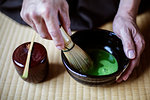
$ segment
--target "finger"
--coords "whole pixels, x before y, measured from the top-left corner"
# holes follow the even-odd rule
[[[32,17],[33,13],[28,14],[30,13],[23,13],[22,10],[20,14],[22,18],[29,26],[31,26],[37,33],[37,29],[32,19]]]
[[[139,58],[140,56],[143,51],[145,47],[145,42],[143,37],[139,32],[134,38],[135,43],[136,47],[137,55]]]
[[[21,18],[29,25],[32,27],[33,27],[33,23],[29,15],[31,14],[27,13],[26,13],[22,11],[20,13]]]
[[[120,77],[115,81],[118,83],[122,82],[123,78],[122,80],[122,77]]]
[[[34,23],[37,30],[37,31],[41,37],[47,39],[51,39],[51,36],[49,34],[44,21],[45,20],[41,19],[43,18],[37,15],[34,15],[32,21],[33,19],[33,23]]]
[[[137,55],[135,59],[133,60],[131,60],[130,64],[126,70],[121,76],[120,78],[121,78],[125,81],[126,81],[132,72],[135,67],[138,66],[138,65],[140,61],[140,56],[143,51],[145,46],[145,42],[142,36],[138,33],[137,35],[136,33],[136,37],[135,35],[134,39],[136,47]]]
[[[120,33],[121,31],[120,35],[123,45],[124,51],[126,55],[129,59],[134,59],[136,55],[134,42],[133,41],[131,34],[129,29],[124,30],[126,29],[121,29]]]
[[[70,28],[70,24],[69,11],[69,10],[67,2],[64,6],[64,8],[59,10],[59,19],[61,23],[62,26],[66,32],[70,35],[72,35],[71,29]]]
[[[59,15],[55,12],[50,14],[53,14],[51,15],[44,15],[43,17],[47,27],[48,31],[54,42],[57,48],[61,50],[62,49],[64,48],[64,43],[61,33],[59,29],[59,25],[58,18],[57,16]]]
[[[139,62],[139,58],[135,58],[137,59],[132,60],[127,68],[121,77],[122,77],[122,78],[125,82],[129,77],[134,69],[137,65],[137,62]]]
[[[136,60],[132,60],[129,65],[128,65],[126,69],[116,81],[119,83],[123,81],[126,81],[132,72],[135,66],[136,66],[136,62],[135,64]]]
[[[145,42],[142,36],[141,36],[138,32],[134,38],[134,40],[135,42],[137,55],[135,59],[131,61],[130,65],[124,73],[123,78],[123,80],[127,80],[129,76],[132,72],[135,67],[138,66],[140,59],[141,54],[143,51],[145,47]]]

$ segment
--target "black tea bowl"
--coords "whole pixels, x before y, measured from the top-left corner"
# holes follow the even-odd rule
[[[82,73],[75,69],[70,65],[63,52],[61,52],[62,61],[67,71],[71,76],[74,79],[79,82],[83,84],[90,85],[90,86],[99,85],[106,85],[110,84],[115,83],[116,80],[126,68],[127,67],[129,63],[129,59],[125,56],[125,54],[123,50],[123,46],[121,41],[113,32],[105,30],[99,29],[94,29],[90,30],[87,30],[79,31],[75,33],[71,36],[73,42],[76,44],[85,51],[89,49],[101,49],[109,53],[115,57],[117,61],[118,65],[118,70],[115,72],[111,74],[107,75],[90,75],[86,73]]]

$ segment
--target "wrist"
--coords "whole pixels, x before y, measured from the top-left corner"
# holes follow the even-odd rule
[[[117,15],[128,17],[135,19],[137,15],[139,5],[141,0],[120,0],[120,2],[118,10]]]
[[[116,16],[120,16],[133,19],[136,19],[137,13],[135,10],[130,10],[132,9],[129,10],[125,8],[120,8],[122,9],[119,9],[116,15]]]
[[[132,13],[128,12],[120,12],[118,11],[115,17],[121,17],[126,19],[130,19],[131,20],[136,21],[136,15]]]

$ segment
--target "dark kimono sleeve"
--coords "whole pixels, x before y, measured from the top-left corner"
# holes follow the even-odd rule
[[[20,15],[21,8],[22,6],[22,1],[24,0],[0,0],[0,11],[3,13],[17,22],[24,25],[27,25],[22,19]]]
[[[69,5],[69,14],[71,22],[71,29],[74,30],[82,30],[95,28],[100,26],[109,21],[112,21],[114,17],[117,12],[117,11],[119,4],[120,0],[67,0],[67,1]],[[14,20],[21,24],[26,25],[28,25],[21,19],[20,14],[21,9],[22,5],[22,1],[24,0],[0,0],[0,11],[10,17]],[[142,1],[140,7],[140,13],[144,11],[148,8],[150,8],[150,0],[140,0]]]

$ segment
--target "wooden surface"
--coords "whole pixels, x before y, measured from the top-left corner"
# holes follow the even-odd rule
[[[48,53],[49,63],[49,74],[46,81],[43,82],[38,84],[34,84],[28,83],[22,80],[19,76],[14,67],[12,60],[12,54],[15,48],[21,44],[25,42],[27,42],[31,40],[33,30],[28,27],[23,26],[13,21],[1,13],[0,14],[0,100],[56,100],[150,100],[150,11],[149,11],[139,16],[138,15],[137,21],[139,28],[140,26],[141,31],[145,38],[146,42],[146,47],[141,59],[140,65],[136,68],[131,76],[126,82],[122,82],[121,84],[116,84],[109,86],[103,86],[91,87],[83,85],[77,82],[69,76],[62,63],[60,56],[60,51],[56,49],[52,41],[50,41],[40,38],[37,34],[36,38],[36,41],[42,44],[46,47]],[[112,23],[110,22],[101,27],[103,29],[112,30]]]

